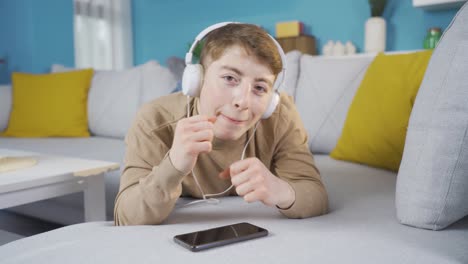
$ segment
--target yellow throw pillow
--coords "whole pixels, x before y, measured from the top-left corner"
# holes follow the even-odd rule
[[[87,100],[88,92],[93,74],[93,69],[81,70],[61,73],[45,74],[12,73],[13,102],[8,127],[2,136],[23,137],[88,137]]]
[[[341,136],[330,156],[337,159],[350,161],[387,169],[394,171],[398,171],[402,156],[408,123],[415,98],[422,80],[429,60],[433,51],[424,51],[405,54],[387,55],[379,53],[369,67],[355,96],[348,112]]]

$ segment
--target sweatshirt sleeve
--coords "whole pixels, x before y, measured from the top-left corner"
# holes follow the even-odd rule
[[[308,144],[307,132],[303,126],[302,122],[294,104],[290,98],[283,97],[281,100],[286,101],[280,109],[278,125],[276,129],[280,138],[275,152],[273,157],[272,170],[275,175],[289,183],[295,192],[295,202],[288,208],[284,210],[280,208],[280,212],[289,218],[305,218],[325,214],[328,210],[328,196],[318,170],[314,163],[313,157],[309,149]]]
[[[166,219],[171,212],[176,202],[182,191],[182,181],[184,174],[174,168],[168,154],[170,146],[159,137],[158,134],[145,126],[144,120],[140,118],[134,124],[128,133],[125,140],[126,144],[126,149],[123,172],[121,178],[119,192],[116,198],[114,213],[114,217],[115,225],[134,225],[159,224]]]

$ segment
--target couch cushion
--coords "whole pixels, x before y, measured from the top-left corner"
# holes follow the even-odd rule
[[[412,107],[432,52],[432,50],[403,54],[395,54],[389,55],[381,53],[371,63],[349,109],[341,135],[336,146],[329,156],[333,158],[350,161],[387,169],[394,171],[398,171],[403,152],[407,126]]]
[[[6,148],[45,153],[55,155],[61,155],[89,159],[94,159],[122,163],[125,151],[124,140],[98,137],[82,138],[10,138],[0,137],[0,148]],[[74,194],[43,201],[16,207],[12,211],[40,218],[46,220],[66,224],[78,223],[83,221],[83,193]],[[114,171],[105,174],[106,182],[106,210],[110,220],[112,219],[114,202],[119,187],[120,175],[120,171]]]
[[[97,71],[93,78],[91,88],[89,94],[88,106],[89,126],[90,130],[93,135],[108,137],[124,138],[140,106],[144,103],[159,97],[170,93],[176,86],[177,80],[167,68],[161,66],[155,61],[149,61],[146,63],[126,70],[116,71]]]
[[[149,61],[142,69],[143,78],[141,84],[140,105],[153,100],[159,97],[166,95],[170,93],[176,88],[178,80],[176,76],[167,68],[162,66],[155,61]]]
[[[141,82],[142,76],[141,69],[145,65],[141,65],[130,69],[118,71],[99,71],[94,75],[88,99],[88,111],[89,127],[92,135],[122,138],[124,137],[139,107]]]
[[[282,84],[280,88],[280,90],[285,92],[289,95],[295,98],[295,97],[297,82],[299,75],[299,70],[300,58],[302,54],[300,51],[294,50],[285,54],[286,56],[286,72],[283,83]]]
[[[61,155],[82,158],[95,159],[116,162],[122,162],[125,149],[124,141],[120,139],[116,139],[101,137],[77,138],[67,138],[63,137],[57,138],[18,138],[0,137],[0,148],[12,149],[29,151],[46,153],[54,155]]]
[[[349,107],[365,73],[368,67],[375,55],[359,55],[336,57],[319,57],[307,55],[302,55],[300,62],[300,72],[295,94],[296,98],[295,102],[309,136],[309,146],[313,153],[330,153],[335,146],[341,133]]]
[[[8,127],[4,133],[5,136],[24,137],[55,137],[59,136],[68,137],[89,137],[86,104],[92,76],[94,70],[88,69],[73,72],[46,74],[29,74],[16,72],[12,74],[13,102]]]
[[[443,36],[435,50],[416,98],[409,124],[403,157],[399,172],[396,199],[398,217],[402,223],[417,227],[438,230],[446,227],[468,214],[468,80],[468,4],[464,4]]]
[[[455,226],[443,232],[432,232],[400,225],[396,219],[394,207],[395,173],[350,163],[334,160],[326,156],[316,155],[316,161],[330,196],[330,213],[323,216],[299,220],[287,219],[275,209],[256,203],[247,204],[239,197],[222,198],[219,204],[199,204],[189,207],[181,207],[190,200],[184,199],[179,200],[174,211],[163,225],[114,227],[110,222],[98,222],[75,225],[12,242],[0,248],[0,254],[6,263],[112,263],[146,262],[151,263],[187,263],[187,258],[192,263],[314,263],[318,261],[322,263],[468,263],[468,219],[464,219]],[[173,239],[174,235],[245,221],[266,228],[270,234],[266,237],[213,249],[195,254],[174,243]],[[81,252],[95,252],[90,255]]]

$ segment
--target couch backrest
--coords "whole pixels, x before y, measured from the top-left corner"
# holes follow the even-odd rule
[[[150,61],[146,63],[126,70],[116,71],[96,71],[93,77],[88,96],[88,121],[89,129],[92,135],[107,137],[124,138],[140,106],[145,103],[164,95],[171,93],[176,87],[178,79],[167,68],[160,65],[155,61]],[[12,104],[12,90],[10,85],[2,85],[0,88],[0,132],[7,128]],[[52,72],[59,72],[77,70],[73,68],[68,68],[61,65],[54,65]]]
[[[0,85],[0,131],[3,131],[7,128],[10,114],[12,105],[12,90],[10,85]]]

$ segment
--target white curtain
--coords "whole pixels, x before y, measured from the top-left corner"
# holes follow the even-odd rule
[[[75,63],[77,68],[85,68],[90,67],[101,70],[118,70],[128,68],[133,66],[132,24],[131,13],[131,0],[74,0],[74,25]]]

